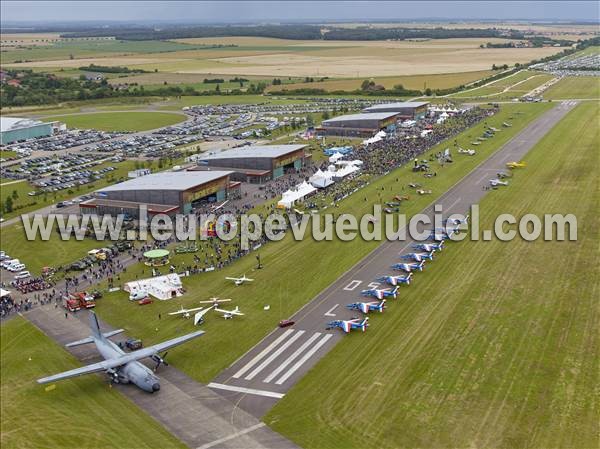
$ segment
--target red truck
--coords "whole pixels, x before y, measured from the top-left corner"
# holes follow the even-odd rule
[[[84,309],[94,308],[95,306],[95,300],[93,295],[88,293],[88,292],[83,291],[85,292],[77,292],[70,295],[72,298],[79,302],[80,306],[80,308],[86,308]]]
[[[71,296],[65,296],[63,304],[66,309],[71,312],[75,312],[81,309],[80,303],[79,299],[74,298]]]

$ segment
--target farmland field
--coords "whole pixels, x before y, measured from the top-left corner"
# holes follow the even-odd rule
[[[300,41],[265,38],[225,37],[174,41],[147,41],[141,42],[119,41],[87,42],[83,41],[67,42],[29,49],[18,49],[2,53],[2,64],[11,67],[45,68],[55,70],[59,68],[75,68],[91,64],[127,66],[152,71],[205,75],[210,78],[213,74],[270,77],[288,77],[325,76],[341,78],[392,77],[404,75],[465,73],[490,70],[492,64],[499,65],[521,63],[553,54],[560,50],[555,48],[506,48],[484,49],[478,47],[488,41],[496,42],[505,41],[494,39],[446,39],[421,42],[395,41]],[[236,45],[233,47],[207,48],[212,45]]]
[[[585,448],[598,447],[598,360],[600,348],[597,330],[599,317],[597,298],[600,293],[598,274],[599,194],[596,168],[599,162],[598,103],[582,104],[561,121],[526,157],[527,169],[516,173],[506,190],[490,192],[481,203],[481,229],[491,229],[494,217],[507,212],[519,218],[526,213],[574,213],[578,220],[578,242],[470,241],[449,244],[427,271],[420,273],[414,284],[401,291],[400,299],[381,316],[372,317],[372,325],[366,334],[351,334],[333,349],[264,419],[269,425],[305,448],[349,448],[388,447]]]
[[[0,326],[2,384],[1,388],[2,398],[1,407],[2,425],[0,442],[3,449],[47,448],[52,447],[80,449],[105,448],[184,448],[185,446],[171,435],[166,430],[117,391],[111,390],[106,382],[99,382],[96,376],[64,381],[56,385],[56,390],[45,391],[45,386],[37,385],[35,380],[46,375],[75,368],[80,365],[75,358],[51,341],[39,330],[21,317],[16,317]],[[57,407],[57,393],[60,397],[60,406]]]
[[[140,308],[127,300],[127,295],[122,292],[107,293],[97,308],[99,315],[113,326],[125,326],[131,333],[150,343],[185,331],[190,325],[186,320],[157,320],[157,313],[165,314],[180,305],[187,307],[211,296],[232,297],[247,315],[237,322],[208,319],[203,327],[207,332],[198,350],[198,357],[193,359],[182,356],[176,349],[168,354],[174,364],[191,376],[203,382],[209,381],[275,327],[278,321],[291,315],[338,277],[349,267],[377,246],[378,242],[365,242],[358,239],[352,242],[333,241],[328,243],[328,250],[324,253],[323,245],[310,239],[295,243],[289,235],[282,241],[267,244],[260,252],[265,267],[260,272],[254,271],[255,261],[253,256],[245,257],[222,270],[193,276],[183,281],[188,294],[172,303],[156,302],[150,308]],[[427,182],[436,195],[441,194],[484,158],[489,155],[541,113],[553,105],[546,103],[533,105],[507,105],[497,116],[487,120],[488,125],[502,128],[501,123],[517,112],[524,112],[514,118],[514,126],[504,130],[478,147],[478,154],[472,158],[462,158],[443,170],[444,174]],[[341,202],[335,213],[347,212],[359,216],[371,210],[372,202],[364,202],[363,197],[375,199],[380,188],[399,190],[409,182],[423,180],[420,176],[411,172],[408,167],[402,167],[391,174],[374,182],[359,193]],[[244,272],[258,281],[244,287],[242,296],[236,287],[224,280],[224,276],[238,276]],[[139,264],[129,267],[120,282],[149,276],[148,267]],[[410,214],[420,211],[431,201],[432,197],[420,196],[408,202],[406,211]],[[485,128],[481,124],[459,135],[457,141],[464,146]],[[194,264],[193,254],[173,255],[170,262],[178,268]],[[211,251],[206,249],[196,254],[203,261]],[[443,142],[428,153],[439,151],[448,145]],[[262,310],[265,303],[270,304],[270,311]],[[233,324],[236,332],[230,332]]]
[[[556,100],[573,98],[574,99],[600,99],[600,77],[586,76],[588,77],[566,77],[562,79],[543,93],[544,98]]]
[[[107,112],[84,114],[60,115],[44,117],[43,121],[51,121],[58,120],[66,124],[68,128],[93,129],[107,131],[145,131],[175,124],[185,120],[184,114],[178,114],[162,112],[139,112]]]

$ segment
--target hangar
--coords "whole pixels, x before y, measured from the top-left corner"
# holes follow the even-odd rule
[[[391,130],[395,129],[397,117],[397,113],[393,112],[380,112],[376,113],[368,113],[344,115],[323,121],[320,128],[316,128],[318,136],[334,136],[357,137],[369,137],[381,130]]]
[[[234,172],[231,176],[233,180],[246,182],[261,183],[271,179],[277,179],[289,170],[299,170],[303,167],[310,156],[305,154],[306,144],[293,144],[291,145],[279,145],[245,146],[199,156],[197,160],[198,166],[190,169],[195,171],[218,170],[228,170]]]
[[[17,141],[40,137],[47,137],[52,135],[52,124],[39,121],[20,117],[0,117],[0,144],[6,145]]]
[[[392,112],[397,114],[399,119],[407,120],[405,119],[414,120],[423,118],[427,113],[429,102],[397,102],[395,103],[380,104],[368,107],[362,110],[365,113],[375,113]]]
[[[185,172],[162,172],[139,177],[109,186],[95,192],[94,198],[79,204],[81,213],[104,215],[128,214],[134,218],[138,218],[140,205],[147,205],[149,215],[161,213],[169,215],[180,213],[188,214],[195,207],[208,202],[223,201],[231,195],[236,195],[239,188],[239,183],[230,182],[231,171],[189,171]]]

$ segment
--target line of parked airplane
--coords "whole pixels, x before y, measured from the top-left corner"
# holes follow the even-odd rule
[[[372,311],[376,311],[381,313],[385,310],[388,299],[397,299],[400,284],[410,285],[415,271],[422,271],[426,262],[432,261],[435,254],[442,251],[446,240],[459,231],[461,225],[468,223],[468,216],[461,219],[454,218],[445,220],[446,227],[431,230],[429,238],[432,242],[413,244],[411,248],[418,251],[400,255],[400,259],[411,261],[393,264],[390,268],[406,273],[401,275],[387,275],[377,278],[377,282],[384,282],[392,287],[388,288],[374,288],[362,290],[360,295],[374,297],[378,301],[364,302],[356,302],[346,305],[347,309],[360,312],[366,315]],[[327,323],[327,329],[339,328],[346,334],[357,328],[365,332],[368,326],[368,317],[354,318],[348,320],[335,320]]]
[[[169,313],[169,315],[174,316],[179,315],[185,318],[191,318],[191,313],[194,313],[194,326],[204,323],[204,316],[211,310],[221,313],[224,319],[231,319],[235,316],[242,316],[244,315],[237,306],[231,310],[221,309],[218,304],[225,302],[230,302],[232,299],[220,299],[215,296],[204,301],[198,301],[202,304],[212,304],[207,307],[203,306],[199,307],[186,309],[182,305],[179,310]]]

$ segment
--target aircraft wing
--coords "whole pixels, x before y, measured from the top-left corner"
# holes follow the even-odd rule
[[[103,361],[85,366],[47,377],[36,380],[38,383],[43,384],[79,376],[107,370],[111,368],[115,368],[127,362],[122,362],[122,358],[116,358]]]
[[[227,277],[224,279],[228,280],[239,281],[243,279],[241,278]]]
[[[206,332],[202,331],[197,331],[189,334],[174,338],[139,350],[134,351],[119,358],[118,360],[129,359],[125,363],[132,361],[136,361],[153,355],[157,353],[171,348],[177,346],[202,335]]]

